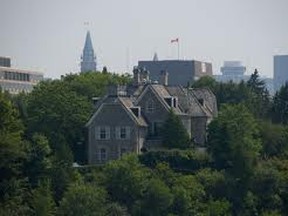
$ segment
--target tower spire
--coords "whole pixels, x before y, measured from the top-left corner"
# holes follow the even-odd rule
[[[158,61],[158,56],[156,52],[155,52],[153,57],[153,61]]]
[[[84,48],[83,51],[81,65],[81,73],[86,72],[92,71],[96,71],[96,65],[97,67],[96,60],[96,56],[94,53],[94,51],[90,34],[90,31],[87,31]]]

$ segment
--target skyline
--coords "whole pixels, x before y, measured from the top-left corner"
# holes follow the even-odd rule
[[[177,46],[170,43],[172,39],[179,38],[180,48],[180,59],[207,61],[213,63],[213,74],[218,74],[224,61],[235,60],[242,61],[247,68],[246,74],[251,74],[256,67],[262,76],[273,77],[273,55],[288,54],[288,14],[286,10],[288,4],[288,0],[255,0],[251,1],[221,0],[216,2],[212,0],[176,1],[139,1],[125,0],[120,2],[99,0],[98,1],[88,0],[84,2],[72,1],[44,1],[28,0],[24,1],[10,0],[1,0],[0,21],[2,28],[6,30],[0,32],[0,56],[11,56],[13,67],[34,70],[39,70],[45,73],[45,77],[59,78],[60,76],[71,72],[75,73],[80,71],[80,60],[87,30],[90,31],[93,45],[97,58],[98,70],[102,70],[102,66],[107,66],[109,71],[123,73],[129,64],[129,73],[139,60],[152,60],[155,51],[157,53],[159,60],[170,59],[177,59]],[[89,21],[89,26],[83,24]]]

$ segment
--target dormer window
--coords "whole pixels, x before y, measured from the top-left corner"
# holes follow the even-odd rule
[[[153,113],[155,109],[155,105],[153,101],[152,100],[148,100],[146,103],[146,112],[149,113]]]
[[[168,105],[172,108],[176,108],[178,105],[178,98],[174,97],[168,97],[164,98],[164,99]]]

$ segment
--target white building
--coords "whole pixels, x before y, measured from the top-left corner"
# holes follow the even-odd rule
[[[0,57],[0,89],[3,91],[7,91],[12,94],[17,94],[21,92],[30,92],[36,84],[43,80],[43,73],[28,70],[18,69],[11,67],[11,62],[10,58],[4,57]]]

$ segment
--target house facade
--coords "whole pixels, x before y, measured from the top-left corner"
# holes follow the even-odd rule
[[[206,129],[208,124],[217,114],[217,108],[216,99],[213,93],[208,89],[196,89],[184,88],[181,86],[168,86],[168,72],[164,71],[160,72],[160,77],[159,82],[151,82],[149,78],[149,72],[144,69],[134,68],[133,73],[133,84],[126,86],[110,86],[105,97],[101,98],[95,98],[95,112],[86,125],[88,132],[88,164],[99,164],[120,158],[124,153],[133,152],[140,154],[144,148],[146,149],[158,148],[162,146],[161,129],[168,116],[170,109],[179,116],[190,137],[199,145],[203,145],[206,140]]]

